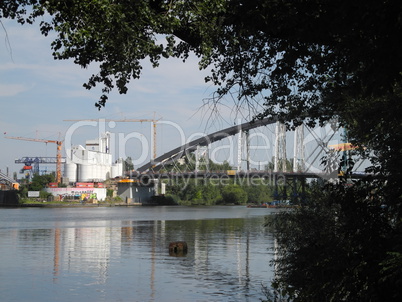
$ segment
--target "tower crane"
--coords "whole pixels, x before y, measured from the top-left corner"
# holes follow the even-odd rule
[[[63,141],[57,140],[39,139],[35,138],[17,137],[9,136],[5,136],[5,138],[12,139],[23,140],[27,141],[42,142],[47,144],[48,143],[54,143],[57,145],[56,162],[56,182],[59,183],[61,182],[61,168],[62,158],[61,153]]]
[[[153,157],[153,161],[157,156],[156,146],[157,136],[157,122],[161,119],[157,119],[153,118],[155,119],[72,119],[62,120],[65,121],[93,121],[112,122],[152,122],[153,126],[153,149],[152,147],[153,153],[152,151]]]

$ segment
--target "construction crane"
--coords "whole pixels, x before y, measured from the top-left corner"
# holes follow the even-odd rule
[[[61,182],[61,170],[62,158],[61,154],[63,141],[57,140],[40,139],[34,138],[19,137],[5,136],[5,138],[12,139],[23,140],[27,141],[42,142],[47,144],[48,143],[54,143],[57,145],[56,162],[56,182],[59,183]]]
[[[106,122],[152,122],[153,126],[153,153],[152,151],[153,156],[152,160],[154,160],[157,156],[157,143],[156,145],[157,137],[157,122],[161,119],[157,119],[153,118],[155,119],[74,119],[62,120],[65,121],[92,121],[101,122],[99,121]]]
[[[15,163],[18,164],[23,164],[25,165],[23,169],[24,170],[28,169],[32,169],[33,173],[39,173],[39,164],[57,164],[57,157],[21,157],[23,158],[15,159]],[[61,162],[62,164],[66,162],[66,158],[61,158]],[[32,166],[33,163],[33,168]]]

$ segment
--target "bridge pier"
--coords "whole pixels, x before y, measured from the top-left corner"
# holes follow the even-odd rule
[[[153,195],[155,197],[155,182],[149,179],[147,183],[145,180],[138,179],[140,180],[134,179],[124,179],[118,182],[118,186],[117,195],[121,197],[123,201],[125,201],[127,204],[136,205],[134,204],[141,205],[151,204]]]
[[[305,163],[304,136],[304,128],[303,124],[302,124],[295,129],[294,136],[294,147],[293,168],[293,172],[298,172],[305,171]]]
[[[199,145],[197,145],[195,152],[195,161],[196,159],[195,166],[195,170],[196,172],[200,171],[200,168],[203,164],[204,166],[203,168],[206,170],[204,171],[209,171],[209,145],[207,146],[202,147]]]
[[[290,199],[293,204],[302,204],[306,202],[306,194],[305,190],[306,184],[306,178],[302,176],[295,176],[290,179],[292,186],[292,195]]]
[[[286,175],[288,176],[283,175],[283,177],[274,177],[274,199],[280,201],[289,200],[293,204],[302,204],[306,202],[306,193],[305,189],[306,185],[306,177],[298,175]]]
[[[282,123],[278,121],[277,123],[276,121],[275,134],[275,145],[274,166],[274,172],[285,171],[286,171],[286,126]]]

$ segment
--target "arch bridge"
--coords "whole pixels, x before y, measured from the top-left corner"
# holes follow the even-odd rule
[[[288,160],[287,153],[287,132],[284,124],[280,123],[276,118],[265,118],[263,119],[244,123],[226,128],[193,140],[171,150],[159,156],[136,169],[136,174],[161,174],[169,172],[182,173],[203,173],[215,172],[210,169],[208,164],[210,160],[209,155],[211,149],[211,145],[230,137],[237,136],[237,146],[230,146],[237,151],[237,157],[234,161],[235,169],[236,173],[240,175],[253,170],[262,171],[282,172],[303,173],[312,175],[317,173],[320,177],[333,171],[337,164],[335,156],[338,156],[339,144],[335,147],[330,145],[330,143],[339,129],[331,125],[326,129],[322,136],[322,127],[313,130],[303,125],[296,128],[293,137],[293,143],[288,145],[293,145],[293,155]],[[253,169],[250,168],[250,130],[275,124],[273,157],[269,167]],[[320,161],[323,156],[327,156],[327,166],[323,167]],[[242,170],[242,162],[246,161],[246,168]],[[360,168],[361,164],[355,167],[355,171]],[[311,148],[305,151],[306,144]],[[191,162],[191,166],[185,163]],[[270,161],[265,159],[266,162]]]
[[[146,186],[151,182],[160,182],[164,179],[169,179],[170,181],[179,180],[185,183],[190,179],[195,179],[199,184],[204,183],[208,180],[217,182],[235,178],[237,183],[251,183],[253,179],[257,179],[275,187],[275,191],[278,199],[288,199],[289,195],[293,195],[292,199],[304,199],[305,192],[305,185],[308,179],[329,179],[338,177],[339,155],[334,148],[329,145],[338,131],[333,125],[329,125],[323,135],[319,135],[323,128],[313,130],[301,125],[293,133],[293,156],[288,160],[286,155],[287,151],[286,144],[286,130],[285,125],[281,123],[275,118],[266,118],[240,124],[200,137],[171,150],[129,173],[130,178],[139,184]],[[274,155],[269,167],[254,169],[250,169],[249,146],[249,136],[250,130],[269,125],[275,125],[274,138]],[[237,165],[234,169],[230,168],[223,170],[214,170],[209,167],[210,160],[209,155],[212,144],[233,136],[237,136]],[[327,156],[327,166],[318,168],[318,162],[323,156]],[[356,171],[362,164],[355,166],[353,178],[361,178],[366,175]],[[241,163],[246,160],[246,169],[241,169]],[[306,154],[305,145],[312,147]]]

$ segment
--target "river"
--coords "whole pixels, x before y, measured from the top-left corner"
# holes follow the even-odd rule
[[[189,207],[175,206],[171,207],[27,208],[0,208],[0,291],[1,301],[95,301],[249,301],[259,301],[264,298],[262,285],[269,286],[274,271],[269,263],[272,258],[273,239],[269,229],[263,226],[264,217],[273,213],[273,209],[249,208],[238,206]],[[175,241],[187,241],[188,251],[185,256],[169,255],[168,244]]]

